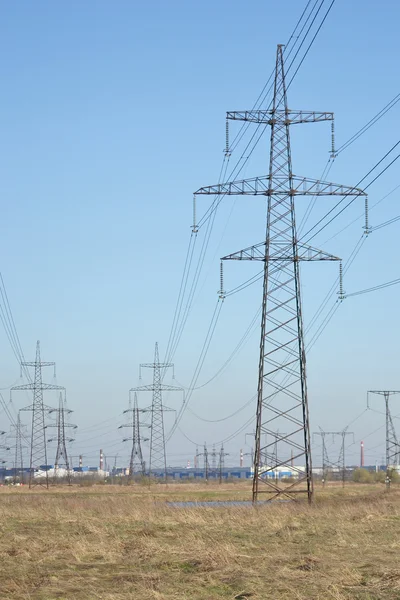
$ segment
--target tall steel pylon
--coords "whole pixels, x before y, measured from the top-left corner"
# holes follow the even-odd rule
[[[323,477],[322,482],[324,486],[327,481],[329,471],[333,471],[340,472],[343,488],[345,484],[346,474],[345,442],[347,434],[353,436],[353,444],[354,442],[354,433],[347,431],[347,428],[341,431],[323,431],[320,426],[320,431],[313,434],[314,436],[316,435],[321,436],[322,444],[322,465]],[[336,435],[341,437],[341,443],[338,458],[335,460],[329,458],[325,437],[330,435],[332,438],[333,443]]]
[[[16,427],[15,433],[16,435],[15,458],[14,463],[14,483],[16,483],[17,476],[22,484],[23,476],[23,458],[22,447],[21,424],[21,419],[20,412],[18,412]]]
[[[64,390],[62,386],[44,383],[42,380],[42,367],[53,366],[55,376],[55,362],[41,362],[40,351],[40,342],[37,340],[36,351],[36,357],[35,361],[21,363],[21,367],[34,367],[35,371],[34,376],[34,381],[30,383],[13,387],[10,391],[23,390],[33,390],[33,404],[22,409],[24,411],[32,411],[32,424],[31,437],[30,460],[29,485],[30,488],[36,485],[40,485],[49,488],[49,482],[47,464],[46,432],[45,423],[45,410],[52,410],[51,407],[45,406],[43,402],[43,391],[54,390]],[[35,471],[39,470],[39,468],[45,466],[45,476],[35,478]]]
[[[16,423],[11,425],[10,437],[15,438],[14,457],[14,475],[13,480],[14,484],[18,482],[23,483],[24,476],[23,455],[23,450],[26,446],[22,442],[22,437],[26,438],[26,426],[21,423],[21,416],[19,411],[18,413]]]
[[[229,453],[224,452],[224,447],[222,443],[221,448],[219,454],[219,466],[218,464],[219,472],[219,483],[222,484],[223,474],[224,474],[225,462],[225,456],[229,456]]]
[[[299,270],[301,261],[334,261],[338,258],[303,243],[297,238],[294,199],[296,195],[321,196],[365,196],[363,190],[293,175],[289,129],[292,124],[333,121],[333,113],[288,110],[282,44],[277,47],[273,103],[271,110],[253,110],[226,113],[229,119],[271,126],[269,175],[201,188],[194,195],[261,195],[267,197],[267,217],[265,241],[224,257],[220,260],[241,260],[260,261],[264,263],[262,314],[256,419],[253,490],[253,502],[257,501],[260,491],[265,492],[270,500],[283,496],[294,500],[303,491],[312,502],[313,491],[309,415],[306,375],[306,358],[304,342]],[[266,474],[260,463],[263,453],[271,470],[286,467],[294,476],[291,484],[277,482]],[[279,445],[282,450],[279,460],[272,460],[274,441],[271,436],[277,428],[288,433],[279,436]],[[272,441],[263,446],[263,433]]]
[[[63,397],[62,391],[60,392],[59,399],[59,408],[48,410],[49,414],[56,413],[56,424],[47,425],[47,427],[57,427],[57,447],[54,468],[54,478],[57,479],[60,466],[64,466],[66,470],[68,483],[71,484],[71,467],[67,449],[67,442],[71,442],[75,439],[66,436],[66,428],[70,428],[77,429],[78,426],[65,421],[65,414],[70,414],[74,412],[66,407],[66,401]],[[54,439],[49,439],[48,442],[56,441]]]
[[[389,403],[389,399],[391,395],[400,394],[400,391],[386,390],[372,390],[367,392],[367,406],[369,409],[369,394],[375,394],[384,396],[385,406],[386,428],[386,488],[389,489],[392,477],[392,473],[399,464],[400,446],[397,437],[392,418]]]
[[[162,376],[161,371],[165,369],[174,367],[173,363],[160,363],[159,359],[158,342],[155,345],[155,354],[153,363],[144,363],[140,365],[140,379],[141,377],[141,368],[149,368],[153,369],[153,384],[131,388],[131,392],[151,391],[153,395],[151,407],[146,408],[141,410],[151,413],[151,430],[150,445],[149,468],[149,476],[154,471],[161,471],[165,480],[167,479],[167,468],[164,425],[164,412],[174,411],[162,404],[162,391],[183,391],[183,388],[169,385],[162,383]]]
[[[137,394],[135,391],[134,396],[133,408],[130,401],[130,408],[124,411],[124,414],[132,413],[132,421],[129,423],[121,425],[119,429],[127,427],[132,429],[132,437],[124,438],[123,441],[132,441],[132,447],[130,459],[129,472],[128,480],[133,482],[135,474],[145,476],[145,463],[142,452],[141,445],[141,441],[148,441],[148,438],[141,437],[140,432],[140,428],[141,426],[139,418],[139,410],[137,398]]]

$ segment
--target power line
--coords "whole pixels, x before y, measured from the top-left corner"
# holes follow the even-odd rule
[[[396,285],[400,283],[400,278],[393,280],[373,287],[361,290],[348,294],[346,292],[345,296],[346,298],[360,295],[368,293],[379,290]]]
[[[348,198],[349,194],[347,192],[341,200],[337,202],[335,206],[331,209],[311,228],[307,232],[301,239],[303,239],[313,231],[344,201]],[[313,235],[307,239],[305,243],[308,243],[315,237],[351,205],[356,200],[353,197],[346,205]],[[356,189],[387,157],[400,143],[399,139],[391,148],[368,172],[355,186]],[[399,154],[366,186],[362,189],[365,191],[383,175],[383,173],[387,171],[400,156]]]
[[[400,93],[399,93],[367,123],[336,150],[336,155],[342,152],[346,149],[375,124],[392,108],[400,101]]]

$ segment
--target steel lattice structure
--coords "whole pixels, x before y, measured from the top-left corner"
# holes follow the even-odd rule
[[[30,461],[29,486],[30,488],[36,485],[41,485],[48,488],[49,484],[47,465],[46,431],[45,424],[45,410],[52,410],[52,408],[44,405],[43,400],[43,391],[54,390],[65,390],[62,386],[44,383],[42,380],[42,367],[52,366],[55,370],[55,362],[41,362],[40,349],[40,342],[37,340],[36,351],[36,361],[20,363],[22,367],[32,367],[35,369],[34,376],[34,381],[30,383],[13,387],[10,391],[33,390],[33,404],[22,409],[24,411],[32,411],[32,423],[31,438]],[[35,471],[45,466],[45,474],[44,478],[34,478]]]
[[[364,192],[359,189],[293,175],[289,129],[290,125],[333,120],[333,113],[289,110],[287,100],[282,45],[277,48],[273,103],[271,110],[227,112],[228,119],[264,124],[271,126],[269,173],[265,176],[201,188],[194,194],[217,195],[261,195],[267,197],[267,217],[265,241],[225,257],[221,260],[258,260],[264,262],[263,294],[254,458],[253,501],[257,501],[260,491],[266,492],[269,500],[282,496],[296,500],[298,492],[304,492],[311,503],[313,492],[310,434],[306,374],[306,363],[301,302],[299,265],[301,261],[340,260],[335,256],[301,243],[297,238],[294,200],[295,196],[364,196]],[[276,482],[261,466],[261,458],[264,454],[270,472],[285,467],[294,475],[292,484]],[[280,458],[273,458],[274,441],[273,436],[278,428],[288,433],[279,435]],[[264,433],[268,441],[263,445]]]
[[[151,430],[150,445],[149,468],[149,475],[154,471],[162,470],[165,481],[167,478],[167,468],[164,425],[164,412],[173,410],[163,405],[162,396],[163,391],[183,391],[183,388],[175,386],[167,385],[162,382],[162,371],[168,368],[173,368],[173,363],[160,363],[159,359],[158,342],[155,345],[155,354],[153,363],[142,363],[139,368],[149,368],[153,369],[153,384],[136,387],[129,390],[132,392],[151,391],[153,395],[151,407],[146,408],[141,410],[151,413]]]
[[[329,471],[337,471],[341,473],[342,482],[343,488],[345,484],[346,467],[345,450],[345,444],[346,436],[349,435],[353,436],[353,444],[354,442],[354,433],[347,431],[347,428],[341,431],[323,431],[320,426],[320,431],[313,434],[315,436],[321,436],[322,444],[322,465],[323,477],[322,482],[324,487],[327,480]],[[331,459],[329,457],[326,442],[326,436],[332,436],[332,441],[334,441],[335,436],[341,436],[341,442],[339,454],[337,460]]]
[[[375,394],[384,396],[385,406],[386,432],[386,486],[389,490],[392,476],[392,473],[399,464],[400,445],[399,444],[391,415],[389,403],[389,399],[391,395],[400,394],[400,391],[388,390],[371,390],[367,392],[367,406],[369,409],[369,394]]]
[[[71,442],[75,439],[66,436],[66,428],[78,429],[76,425],[66,422],[65,417],[66,414],[70,414],[74,412],[66,407],[66,402],[63,396],[62,392],[60,392],[59,399],[59,405],[58,409],[53,409],[49,410],[49,414],[56,413],[56,425],[47,425],[47,427],[57,427],[57,447],[54,468],[54,478],[57,479],[58,475],[58,470],[60,466],[64,466],[67,473],[67,480],[70,485],[71,481],[71,467],[67,449],[67,442]],[[48,442],[56,441],[49,438]]]
[[[148,441],[148,438],[144,438],[140,436],[140,428],[141,426],[139,418],[139,410],[137,398],[137,394],[135,391],[134,396],[134,402],[132,407],[124,411],[124,414],[132,413],[132,420],[130,423],[121,425],[119,429],[127,427],[132,429],[132,436],[124,439],[123,441],[132,441],[132,449],[131,451],[128,480],[133,481],[135,474],[145,475],[145,463],[142,452],[141,445],[141,441]]]
[[[229,456],[229,453],[224,452],[224,447],[222,443],[221,448],[219,454],[219,463],[218,468],[219,466],[219,483],[222,484],[223,474],[225,466],[225,456]]]
[[[26,438],[26,426],[21,423],[21,416],[19,411],[18,413],[16,423],[11,425],[10,432],[10,437],[15,438],[14,457],[14,474],[13,481],[14,485],[18,481],[22,483],[24,479],[23,454],[23,448],[27,448],[22,442],[22,437]]]

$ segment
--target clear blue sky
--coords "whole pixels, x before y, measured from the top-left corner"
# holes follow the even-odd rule
[[[67,386],[69,405],[81,430],[71,453],[82,453],[94,464],[101,445],[108,454],[128,454],[117,429],[128,402],[128,389],[138,383],[138,363],[152,360],[156,339],[165,353],[190,232],[192,191],[217,182],[223,154],[226,110],[250,109],[274,66],[276,45],[287,40],[306,2],[287,0],[284,10],[277,3],[228,1],[78,2],[58,3],[43,1],[2,4],[0,26],[0,77],[2,82],[0,164],[3,207],[0,242],[0,263],[25,355],[33,360],[36,340],[41,339],[43,359],[57,361],[58,383]],[[398,28],[400,8],[394,1],[380,5],[370,0],[337,1],[288,93],[291,108],[335,111],[338,146],[344,142],[398,93]],[[308,366],[312,428],[341,429],[364,409],[367,388],[398,388],[398,287],[377,293],[346,300],[309,355]],[[217,299],[219,257],[263,240],[265,204],[258,198],[227,198],[218,213],[196,300],[174,359],[177,379],[188,386]],[[257,326],[245,347],[222,375],[193,395],[189,407],[204,418],[221,418],[243,405],[256,391],[259,334]],[[334,161],[329,180],[354,185],[397,140],[400,105]],[[239,341],[260,304],[260,288],[255,286],[225,301],[218,326],[198,383],[212,377]],[[369,236],[344,284],[348,292],[398,278],[396,225]],[[317,178],[323,173],[330,145],[329,123],[292,130],[294,173]],[[254,403],[232,419],[209,425],[187,412],[180,426],[195,441],[219,442],[241,427],[255,413]],[[314,242],[330,252],[346,259],[361,234],[362,219],[325,244],[326,240],[363,212],[362,200],[355,204]],[[335,264],[316,264],[303,267],[305,323],[309,322],[338,273]],[[4,334],[0,334],[2,388],[13,384],[19,371]],[[268,138],[263,139],[243,174],[248,177],[267,173]],[[169,445],[170,464],[185,463],[195,448],[178,432]],[[371,211],[371,225],[399,214],[397,191]],[[371,205],[396,186],[398,167],[392,168],[369,190]],[[357,441],[382,424],[384,415],[368,413],[352,425]],[[232,288],[255,272],[245,263],[226,267],[226,289]],[[384,428],[365,439],[368,461],[383,456]],[[226,444],[232,462],[237,463],[244,433]],[[318,219],[334,202],[320,198],[309,223]],[[164,401],[176,409],[182,398],[170,396]],[[13,398],[17,409],[29,402],[23,395]],[[299,221],[307,200],[298,199]],[[206,197],[199,201],[199,214],[208,206]],[[347,453],[358,459],[358,442]],[[0,414],[1,429],[9,428],[5,416]],[[142,407],[152,399],[140,396]]]

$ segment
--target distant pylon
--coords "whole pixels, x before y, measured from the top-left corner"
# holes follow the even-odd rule
[[[30,461],[29,484],[30,488],[36,485],[41,485],[47,488],[49,487],[46,440],[45,417],[45,410],[51,410],[51,408],[43,404],[43,391],[54,390],[64,390],[62,386],[47,384],[42,382],[42,367],[53,366],[55,375],[55,362],[41,362],[40,351],[40,342],[37,340],[36,351],[36,361],[20,363],[22,367],[34,367],[35,371],[34,376],[34,381],[30,383],[13,387],[10,391],[17,390],[33,390],[33,404],[22,409],[24,411],[32,411],[32,421],[31,440]],[[44,477],[35,477],[35,471],[39,469],[44,466],[45,472]]]
[[[346,477],[346,469],[345,446],[346,436],[349,435],[353,436],[353,444],[354,442],[354,433],[347,431],[347,428],[341,431],[324,431],[319,426],[320,432],[314,432],[314,436],[317,435],[321,436],[322,442],[322,482],[324,486],[327,481],[328,473],[331,472],[341,472],[342,484],[344,488]],[[334,442],[335,436],[340,436],[342,439],[339,454],[337,460],[329,460],[325,438],[327,436],[332,436],[332,442]]]
[[[15,437],[14,458],[14,473],[13,480],[14,484],[18,482],[23,483],[24,476],[23,465],[23,448],[28,447],[22,443],[23,436],[26,440],[26,426],[21,423],[21,417],[20,412],[18,412],[17,419],[16,423],[11,425],[11,431],[10,436]]]
[[[149,368],[153,369],[153,384],[136,387],[131,389],[131,391],[151,391],[153,395],[151,407],[141,410],[151,413],[151,429],[150,446],[149,469],[149,476],[154,471],[161,471],[165,480],[167,479],[167,466],[165,442],[164,419],[164,412],[173,410],[163,405],[162,396],[162,391],[183,391],[183,388],[164,384],[162,382],[161,370],[168,368],[173,367],[173,363],[160,363],[159,358],[158,343],[155,343],[155,351],[154,362],[141,364],[140,368]]]
[[[100,449],[99,460],[99,470],[102,471],[104,470],[104,454],[102,449]]]
[[[386,428],[386,487],[389,491],[393,472],[399,464],[399,454],[400,448],[392,418],[389,403],[389,399],[391,395],[400,394],[400,391],[388,390],[375,390],[367,392],[367,406],[369,409],[369,394],[375,394],[384,396],[385,406]]]
[[[213,445],[211,455],[211,465],[213,476],[215,476],[217,463],[217,453],[216,448],[214,443]]]
[[[224,452],[224,447],[222,443],[219,455],[219,482],[221,485],[222,481],[224,472],[225,464],[225,456],[226,456],[230,455],[228,453]]]
[[[134,394],[134,406],[124,411],[124,414],[132,413],[132,421],[129,423],[121,425],[119,429],[126,427],[132,428],[132,437],[124,438],[123,441],[132,441],[132,447],[130,459],[129,472],[128,480],[133,482],[135,474],[145,475],[145,460],[144,462],[141,446],[141,441],[148,441],[148,438],[142,438],[140,435],[140,430],[139,411],[137,397],[136,391]]]
[[[340,259],[299,241],[296,229],[294,197],[299,195],[318,196],[362,196],[364,192],[358,189],[293,175],[289,129],[291,125],[333,120],[333,113],[289,110],[287,100],[284,67],[283,46],[278,44],[272,110],[233,111],[227,113],[227,118],[271,127],[269,170],[268,175],[200,188],[195,194],[263,196],[267,198],[267,218],[265,239],[260,243],[223,257],[222,260],[246,260],[263,262],[264,271],[256,420],[253,491],[253,502],[257,501],[260,492],[269,493],[268,500],[284,497],[293,500],[298,499],[300,491],[307,494],[308,502],[312,501],[313,489],[309,417],[306,374],[306,359],[301,302],[300,261],[327,261]],[[293,482],[289,484],[265,476],[262,464],[264,458],[273,471],[292,470]],[[288,433],[279,435],[280,457],[273,462],[274,441],[264,443],[264,433],[269,440],[275,428]],[[295,466],[291,468],[291,449]]]
[[[16,444],[15,451],[14,474],[14,484],[18,476],[20,483],[22,483],[23,473],[23,463],[22,444],[21,427],[21,423],[20,412],[18,412],[16,428]]]
[[[6,450],[7,452],[11,450],[11,447],[8,446],[8,444],[4,444],[0,443],[0,450]],[[0,463],[2,465],[4,465],[8,462],[6,460],[2,459],[1,458]],[[4,431],[0,431],[0,436],[5,436],[6,432]]]
[[[209,474],[209,465],[208,452],[206,443],[204,443],[203,455],[204,459],[204,478],[206,482],[208,482]]]
[[[69,423],[65,421],[65,414],[71,414],[73,411],[69,409],[65,406],[66,402],[63,396],[62,392],[60,392],[59,399],[59,405],[58,409],[53,409],[49,410],[49,414],[56,412],[56,424],[47,425],[47,427],[57,427],[57,447],[54,468],[54,478],[57,479],[59,467],[62,465],[65,467],[67,475],[67,480],[70,485],[71,482],[71,477],[70,462],[67,450],[67,442],[71,442],[75,439],[66,436],[65,428],[70,428],[77,429],[76,425]],[[53,439],[48,439],[49,442],[56,441]]]

